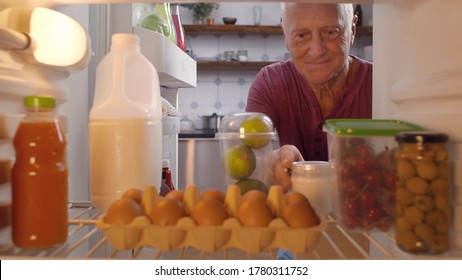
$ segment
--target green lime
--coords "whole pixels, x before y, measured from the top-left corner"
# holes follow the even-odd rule
[[[271,135],[266,134],[272,131],[272,128],[268,122],[264,120],[261,116],[251,116],[243,120],[240,126],[239,133],[251,133],[249,134],[257,133],[265,133],[262,135],[247,135],[241,140],[243,144],[247,145],[248,147],[256,149],[264,147],[270,143],[271,139]]]
[[[256,166],[256,157],[253,151],[248,147],[244,145],[238,145],[231,148],[227,150],[222,159],[222,167],[226,174],[230,177],[234,179],[241,179],[249,177],[253,172]]]
[[[268,191],[267,187],[264,183],[257,179],[251,178],[245,178],[247,179],[242,179],[236,182],[236,185],[240,187],[241,193],[241,194],[245,194],[247,192],[251,190],[259,190],[265,192],[263,193],[267,193]]]

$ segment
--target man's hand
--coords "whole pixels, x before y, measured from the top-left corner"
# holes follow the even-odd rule
[[[291,187],[291,182],[289,170],[292,166],[292,163],[298,161],[302,161],[304,160],[300,152],[295,146],[291,145],[285,145],[275,150],[274,149],[272,157],[272,163],[273,177],[277,184],[283,187],[284,192],[287,192]]]

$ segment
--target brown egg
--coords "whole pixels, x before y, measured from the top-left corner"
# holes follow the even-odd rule
[[[166,196],[164,197],[167,198],[174,198],[180,201],[181,202],[183,201],[184,197],[184,191],[182,190],[175,190],[168,192]]]
[[[320,221],[313,208],[305,203],[301,202],[293,202],[286,205],[282,211],[281,218],[291,227],[295,228],[299,228],[312,227],[318,225]]]
[[[150,219],[153,225],[161,225],[165,226],[176,225],[179,219],[186,216],[186,213],[182,203],[175,198],[170,198],[164,197],[156,204],[154,206],[150,214]]]
[[[311,208],[311,206],[308,199],[302,194],[298,192],[294,191],[287,192],[289,193],[284,194],[284,199],[287,205],[288,204],[301,202],[310,206]]]
[[[236,217],[241,223],[241,224],[245,226],[256,227],[266,227],[274,218],[271,210],[269,206],[265,201],[255,200],[244,200],[239,206],[237,210]]]
[[[139,204],[141,204],[142,199],[143,195],[143,191],[139,189],[135,188],[131,188],[129,189],[123,193],[122,197],[127,197],[132,199]]]
[[[217,225],[222,225],[223,223],[229,216],[225,208],[224,204],[220,202],[215,199],[208,198],[204,198],[199,201],[192,210],[191,216],[198,226]]]
[[[105,223],[112,224],[130,224],[136,217],[144,214],[142,209],[140,205],[132,199],[127,197],[122,197],[111,204],[106,213],[103,219]]]
[[[218,189],[212,188],[204,191],[201,197],[202,199],[206,198],[210,198],[215,199],[222,203],[224,203],[225,198],[225,194],[220,190]]]
[[[247,191],[244,195],[243,193],[242,199],[243,201],[250,200],[256,200],[267,203],[266,202],[267,198],[266,192],[265,194],[264,192],[259,190],[254,189]]]

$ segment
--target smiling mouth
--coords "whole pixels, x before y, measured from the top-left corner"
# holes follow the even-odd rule
[[[304,65],[306,65],[311,68],[323,68],[327,66],[328,61],[325,61],[321,62],[308,62]]]
[[[329,61],[327,60],[323,60],[325,61],[311,61],[307,62],[307,64],[315,66],[320,65],[324,65],[328,63]]]

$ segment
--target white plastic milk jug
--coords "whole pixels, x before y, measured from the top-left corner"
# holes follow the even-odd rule
[[[112,43],[110,51],[97,66],[94,100],[89,119],[89,147],[91,200],[100,212],[106,211],[111,203],[120,197],[128,188],[137,188],[142,189],[149,185],[161,186],[162,161],[162,110],[159,81],[157,72],[153,66],[140,52],[139,38],[136,34],[120,34],[112,35]]]

